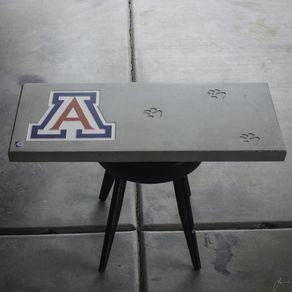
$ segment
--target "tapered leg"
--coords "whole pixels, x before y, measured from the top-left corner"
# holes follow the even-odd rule
[[[190,201],[189,196],[190,198],[190,191],[187,176],[182,178],[174,181],[174,185],[176,197],[179,213],[181,219],[184,232],[187,243],[189,250],[193,266],[195,270],[199,270],[201,267],[199,254],[197,242],[192,213]]]
[[[99,196],[99,198],[101,201],[105,201],[107,198],[111,189],[115,179],[113,175],[112,175],[107,171],[105,171],[103,180]]]
[[[126,180],[118,178],[116,178],[110,207],[106,229],[102,252],[99,269],[99,272],[104,272],[106,268],[111,248],[118,222],[123,201],[124,194],[126,185]]]
[[[189,197],[190,195],[191,197],[191,192],[188,179],[186,176],[186,179],[183,180],[184,187]]]

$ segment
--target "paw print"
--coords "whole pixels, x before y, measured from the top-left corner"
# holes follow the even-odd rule
[[[255,145],[257,145],[260,140],[260,137],[257,136],[253,133],[248,133],[244,134],[241,134],[240,137],[241,138],[243,142],[249,143]]]
[[[224,99],[226,96],[226,92],[222,91],[219,89],[211,89],[207,92],[208,94],[211,98],[221,99]]]
[[[145,109],[143,113],[147,115],[147,117],[154,118],[161,118],[162,116],[162,110],[160,110],[156,108],[152,107],[154,108],[151,108],[146,110]]]

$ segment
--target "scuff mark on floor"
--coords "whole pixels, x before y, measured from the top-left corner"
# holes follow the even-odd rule
[[[215,243],[212,242],[208,234],[205,234],[205,246],[214,250],[215,252],[215,259],[212,263],[214,267],[215,270],[219,273],[225,276],[229,276],[230,272],[227,267],[228,263],[232,260],[233,256],[233,254],[232,249],[239,244],[239,238],[231,234],[223,235],[219,233],[215,233],[214,237],[216,241]]]
[[[266,23],[265,19],[257,19],[255,23],[251,25],[248,29],[248,33],[255,36],[256,37],[262,39],[274,37],[278,34],[278,30],[274,27],[271,26]]]

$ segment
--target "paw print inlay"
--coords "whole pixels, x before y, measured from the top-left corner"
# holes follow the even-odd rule
[[[146,110],[145,109],[143,113],[147,115],[147,117],[152,118],[161,118],[162,116],[162,110],[160,110],[154,107],[151,108]]]
[[[210,97],[213,98],[217,99],[221,99],[223,100],[226,96],[226,92],[224,91],[219,90],[221,89],[214,88],[216,89],[211,89],[207,92]]]
[[[251,133],[245,133],[240,135],[240,139],[241,138],[243,142],[248,143],[255,145],[257,145],[260,140],[260,137],[255,135],[256,134],[249,132]]]

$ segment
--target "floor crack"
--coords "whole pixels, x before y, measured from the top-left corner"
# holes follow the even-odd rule
[[[131,80],[132,82],[136,82],[136,61],[135,54],[134,35],[134,30],[133,25],[134,27],[133,20],[133,8],[132,1],[134,0],[128,0],[129,18],[129,37],[130,55],[130,60],[131,76]]]

